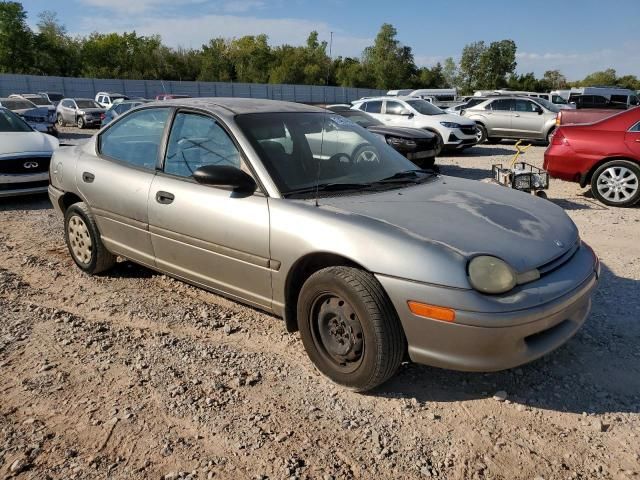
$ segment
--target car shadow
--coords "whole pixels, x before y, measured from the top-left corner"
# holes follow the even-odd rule
[[[30,211],[51,209],[52,205],[46,193],[35,194],[20,196],[0,198],[0,211]]]
[[[127,260],[120,261],[112,268],[100,275],[104,277],[115,279],[119,278],[124,279],[130,278],[135,279],[151,278],[162,275],[162,274],[155,271],[149,268]]]
[[[559,206],[565,210],[607,210],[610,208],[600,203],[594,199],[584,196],[580,196],[569,199],[561,199],[549,198],[549,202],[550,201]]]
[[[407,363],[403,364],[395,377],[369,395],[392,398],[404,397],[417,399],[419,403],[432,402],[449,402],[490,398],[498,391],[506,391],[508,401],[528,407],[575,413],[605,413],[640,412],[640,356],[638,352],[638,339],[640,335],[640,309],[634,301],[640,288],[640,281],[617,275],[603,264],[600,284],[593,297],[593,310],[582,329],[564,346],[540,359],[521,367],[494,373],[480,373],[458,372]]]
[[[467,157],[471,156],[473,157],[492,156],[509,155],[513,156],[516,152],[516,150],[512,148],[506,148],[498,146],[492,146],[484,145],[481,147],[472,147],[462,150],[453,150],[444,152],[447,157]]]
[[[474,168],[470,167],[447,164],[438,164],[436,159],[436,164],[440,170],[439,173],[443,175],[452,176],[474,180],[491,179],[491,170],[489,169]]]

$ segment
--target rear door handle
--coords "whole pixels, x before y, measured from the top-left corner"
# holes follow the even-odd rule
[[[86,183],[92,183],[95,179],[95,175],[89,172],[83,172],[82,176],[82,180]]]
[[[174,201],[175,197],[172,193],[167,192],[163,191],[158,191],[156,194],[156,201],[161,204],[170,204]]]
[[[514,114],[514,117],[520,117],[520,115],[518,114]]]
[[[634,141],[640,143],[640,139],[637,139]]]

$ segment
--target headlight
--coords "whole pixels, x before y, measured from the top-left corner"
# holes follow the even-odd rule
[[[410,148],[414,148],[416,145],[415,141],[412,140],[395,137],[390,137],[386,140],[389,145],[396,146],[402,146]]]
[[[455,129],[460,128],[460,124],[452,122],[440,122],[441,125],[447,128]]]
[[[81,110],[77,112],[79,113],[77,114],[81,115],[85,115],[85,111]]]
[[[468,274],[471,285],[477,290],[483,293],[494,294],[504,293],[509,291],[515,287],[517,280],[516,273],[510,265],[498,258],[490,256],[477,256],[470,261],[468,267]]]

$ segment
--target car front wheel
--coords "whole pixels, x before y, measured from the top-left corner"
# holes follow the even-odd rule
[[[632,206],[640,200],[640,166],[633,162],[626,160],[614,160],[601,165],[593,174],[591,182],[591,189],[594,196],[600,201],[608,206],[625,207]]]
[[[383,383],[394,374],[401,362],[406,348],[404,334],[395,310],[378,281],[370,273],[354,268],[340,266],[322,269],[309,277],[300,291],[297,310],[298,324],[306,352],[319,371],[333,381],[356,391],[367,391]]]
[[[64,125],[64,120],[61,114],[57,114],[57,124],[61,127],[65,126]]]
[[[79,117],[77,120],[77,126],[79,129],[83,129],[85,126],[85,122],[83,117]]]
[[[478,124],[477,127],[476,135],[477,143],[480,144],[484,143],[487,140],[488,136],[486,128],[482,125]]]
[[[72,258],[79,268],[90,274],[96,274],[110,269],[116,262],[116,257],[110,252],[106,248],[102,242],[99,232],[92,215],[85,203],[81,202],[72,205],[65,211],[65,237],[66,243]]]

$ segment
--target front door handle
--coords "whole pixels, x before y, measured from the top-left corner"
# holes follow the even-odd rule
[[[520,115],[518,114],[514,114],[514,117],[520,117]]]
[[[83,172],[82,176],[82,180],[86,183],[92,183],[95,179],[95,175],[89,172]]]
[[[634,141],[640,143],[640,139],[637,139]]]
[[[175,196],[171,193],[163,191],[158,191],[156,194],[156,201],[161,204],[171,204],[175,198]]]

